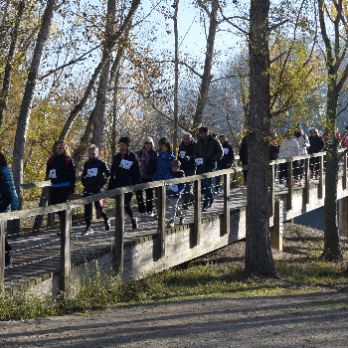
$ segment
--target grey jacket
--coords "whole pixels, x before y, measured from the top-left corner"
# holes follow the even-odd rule
[[[216,166],[216,162],[222,158],[224,153],[221,143],[217,139],[210,135],[209,135],[207,141],[199,140],[197,143],[195,151],[195,157],[197,165],[197,174],[200,174],[213,171]]]

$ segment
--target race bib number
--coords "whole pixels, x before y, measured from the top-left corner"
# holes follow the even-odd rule
[[[91,169],[87,169],[87,177],[96,177],[98,172],[98,168],[89,168]]]
[[[180,151],[179,156],[180,158],[184,158],[186,154],[186,151]]]
[[[56,179],[57,177],[56,169],[52,169],[50,170],[49,171],[49,178],[52,179]]]
[[[196,158],[195,161],[197,165],[203,165],[203,158]]]
[[[228,155],[229,151],[230,151],[229,148],[223,148],[224,154],[224,155]]]
[[[121,160],[120,165],[121,168],[128,170],[130,169],[133,163],[133,161],[123,160],[125,159]]]
[[[179,190],[178,185],[169,185],[169,189],[173,192],[178,192]]]

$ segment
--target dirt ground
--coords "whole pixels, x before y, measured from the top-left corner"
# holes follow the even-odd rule
[[[265,297],[234,298],[226,296],[222,297],[144,305],[126,306],[80,314],[24,321],[0,322],[0,348],[29,347],[99,347],[278,347],[348,347],[348,290],[343,288],[338,290],[329,289],[323,292],[314,294]],[[292,236],[287,240],[283,258],[305,257],[300,253],[294,253],[293,249],[299,245],[299,239],[321,237],[318,231],[300,228],[294,225],[289,227],[287,233]],[[196,262],[218,262],[241,261],[244,253],[244,243],[238,243],[199,260]]]

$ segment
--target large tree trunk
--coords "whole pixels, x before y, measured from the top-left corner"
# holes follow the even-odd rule
[[[56,0],[48,0],[42,19],[41,27],[39,31],[27,80],[18,119],[14,145],[13,158],[13,171],[16,188],[20,198],[22,198],[20,187],[20,184],[23,183],[23,162],[25,150],[25,144],[30,118],[32,100],[34,95],[36,85],[41,61],[44,48],[49,36],[49,32],[55,7],[56,3]]]
[[[13,60],[16,48],[18,36],[19,28],[24,11],[25,7],[25,1],[19,1],[16,19],[12,34],[11,35],[11,42],[8,54],[4,73],[3,84],[0,96],[0,128],[1,128],[3,121],[5,111],[7,107],[7,102],[11,81]]]
[[[270,83],[269,70],[270,64],[268,42],[268,16],[270,0],[252,0],[250,10],[249,56],[250,60],[250,110],[247,118],[248,134],[248,162],[247,201],[247,218],[245,271],[247,275],[274,276],[275,272],[270,243],[269,222],[268,186],[269,182],[269,146],[266,142],[270,132]]]
[[[208,94],[212,78],[211,74],[214,51],[215,38],[218,25],[217,18],[217,14],[219,6],[218,0],[212,0],[212,9],[210,13],[210,17],[209,30],[207,42],[205,61],[203,74],[201,82],[199,94],[193,123],[193,133],[199,127],[200,127],[202,123],[203,113],[205,106],[207,102]]]
[[[174,23],[175,50],[174,65],[175,74],[174,75],[175,79],[174,88],[174,118],[173,141],[173,149],[174,153],[176,153],[178,144],[177,145],[178,139],[178,121],[179,123],[178,116],[178,95],[179,73],[179,67],[178,46],[179,46],[178,39],[178,20],[177,16],[178,14],[179,0],[174,0],[174,2],[175,10],[173,19]]]
[[[338,174],[338,141],[335,134],[336,130],[336,116],[338,100],[338,92],[334,77],[329,80],[327,99],[327,118],[326,131],[328,135],[328,143],[326,149],[326,164],[325,187],[325,198],[324,205],[325,209],[324,218],[325,225],[324,234],[324,249],[321,257],[329,261],[341,261],[343,257],[340,242],[339,230],[337,223],[337,196]]]

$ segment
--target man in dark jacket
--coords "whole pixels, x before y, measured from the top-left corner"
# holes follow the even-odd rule
[[[83,194],[87,196],[95,194],[100,193],[104,185],[105,185],[110,174],[110,171],[106,163],[99,158],[99,148],[93,144],[88,147],[88,160],[85,162],[82,175],[82,183],[84,187]],[[84,214],[86,225],[86,230],[81,234],[85,235],[93,234],[93,230],[90,226],[91,224],[92,214],[92,203],[85,205],[85,210]],[[94,202],[97,213],[97,216],[103,217],[104,221],[105,229],[109,231],[110,227],[107,215],[103,208],[103,201],[99,200]]]
[[[136,155],[129,150],[130,142],[130,137],[121,137],[119,141],[119,151],[113,159],[111,170],[111,175],[108,190],[128,186],[135,185],[140,183],[140,172],[138,159]],[[131,201],[133,193],[131,192],[125,194],[125,210],[131,219],[132,229],[137,229],[137,222],[133,215],[131,207]]]
[[[210,132],[207,127],[200,127],[198,135],[198,140],[195,151],[195,161],[197,165],[197,174],[201,174],[211,172],[215,170],[216,166],[216,162],[223,157],[223,150],[222,146],[218,140],[208,133]],[[203,206],[203,210],[207,210],[213,204],[214,198],[212,188],[212,178],[202,180],[202,187],[204,194]]]
[[[191,176],[196,174],[197,166],[195,162],[195,155],[196,143],[193,139],[191,134],[187,133],[183,135],[181,144],[179,145],[178,156],[177,156],[181,163],[181,168],[184,172],[186,177]],[[190,182],[185,185],[185,188],[183,194],[183,209],[187,209],[189,204],[193,201],[192,182]]]
[[[223,148],[223,156],[217,163],[217,169],[220,170],[231,168],[232,165],[234,161],[234,151],[227,138],[226,135],[222,134],[219,136],[219,140]],[[219,192],[221,188],[221,176],[217,176],[219,177],[216,177],[216,191]]]
[[[243,173],[244,184],[245,186],[247,181],[248,163],[248,159],[247,140],[247,136],[246,134],[243,138],[239,148],[239,159],[242,165]]]

